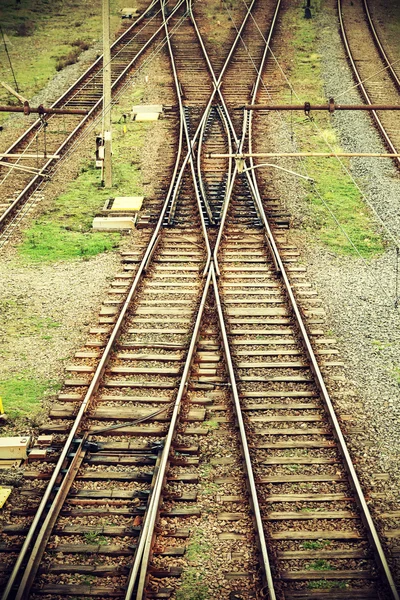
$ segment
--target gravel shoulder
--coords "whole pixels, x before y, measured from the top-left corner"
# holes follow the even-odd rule
[[[119,251],[142,249],[148,230],[134,230],[131,235],[123,235],[115,252],[103,253],[91,258],[40,264],[23,259],[18,252],[18,245],[21,241],[23,232],[40,215],[50,214],[57,198],[80,171],[82,165],[93,159],[94,144],[82,144],[43,191],[43,199],[26,215],[22,227],[18,229],[0,255],[0,381],[30,378],[49,384],[48,390],[44,392],[44,398],[51,398],[55,387],[65,378],[64,368],[73,355],[84,343],[90,328],[97,325],[97,315],[107,294],[110,282],[121,269]],[[155,189],[170,168],[174,153],[174,144],[170,144],[166,153],[165,140],[171,137],[176,118],[166,115],[164,119],[156,122],[146,129],[143,147],[138,166],[145,196],[143,211],[147,210],[147,198],[153,208],[161,193]],[[136,86],[143,88],[144,102],[172,105],[170,76],[166,68],[167,58],[161,52],[128,88],[120,102],[134,102]],[[7,398],[3,397],[5,405],[7,411]],[[121,110],[117,105],[116,114]]]
[[[400,385],[398,373],[400,350],[400,314],[394,307],[396,252],[389,244],[388,250],[380,257],[365,263],[360,259],[336,257],[320,248],[311,248],[306,254],[310,273],[327,308],[329,319],[340,340],[349,378],[354,381],[364,405],[364,423],[370,430],[371,450],[376,458],[376,466],[390,474],[392,483],[396,482],[397,491],[400,483],[400,452],[399,435],[400,413]],[[352,174],[358,183],[366,198],[389,231],[396,236],[400,225],[400,177],[391,162],[356,158],[351,163]],[[322,58],[324,82],[327,97],[340,95],[340,100],[345,103],[361,102],[357,92],[352,87],[354,83],[345,58],[340,37],[335,26],[336,4],[330,0],[326,4],[326,9],[318,13],[319,48]],[[333,123],[342,147],[349,152],[381,152],[384,148],[367,114],[342,112],[335,115]]]

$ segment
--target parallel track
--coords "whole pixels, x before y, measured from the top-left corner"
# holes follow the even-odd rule
[[[400,82],[397,72],[390,64],[387,55],[379,38],[372,20],[367,0],[338,0],[338,10],[341,32],[349,61],[359,90],[366,103],[371,104],[399,104]],[[391,153],[398,153],[400,148],[400,131],[396,112],[376,111],[371,111],[374,122],[384,141]],[[400,158],[394,158],[396,165],[400,168]]]
[[[94,119],[101,117],[102,105],[102,57],[99,57],[85,72],[51,107],[56,108],[77,108],[89,111],[85,117],[73,116],[48,116],[42,121],[38,119],[3,154],[38,154],[66,156],[81,133],[91,124],[93,128]],[[31,174],[14,168],[0,167],[0,191],[2,200],[0,206],[0,246],[11,236],[14,224],[20,221],[24,214],[24,206],[43,183],[56,171],[59,160],[50,158],[16,159],[9,159],[5,156],[2,160],[10,163],[38,169],[37,173]],[[114,97],[135,69],[136,71],[149,55],[163,29],[160,10],[156,8],[153,1],[143,12],[141,16],[115,41],[111,48],[112,91]],[[160,48],[164,43],[159,40]]]

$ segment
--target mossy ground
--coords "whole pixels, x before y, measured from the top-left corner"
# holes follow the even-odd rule
[[[22,0],[19,4],[14,0],[0,0],[0,23],[6,39],[8,50],[21,94],[29,99],[44,87],[55,74],[60,59],[85,48],[85,44],[90,46],[101,38],[101,28],[102,0],[92,0],[88,3],[76,0]],[[15,87],[13,77],[2,39],[0,36],[0,79]],[[110,0],[111,31],[116,32],[120,26],[121,18],[117,11],[125,5],[123,0]],[[19,102],[0,85],[0,104],[14,104]],[[1,113],[0,123],[8,118],[7,113]],[[81,45],[73,45],[79,41],[85,43]]]
[[[151,127],[151,123],[130,122],[129,115],[126,121],[120,115],[129,114],[131,105],[140,102],[143,92],[142,88],[133,89],[113,110],[113,188],[107,189],[100,187],[101,171],[94,166],[94,141],[93,145],[93,159],[82,164],[78,177],[69,184],[66,191],[57,198],[46,212],[41,216],[24,232],[23,240],[18,249],[19,256],[26,261],[43,262],[87,258],[112,249],[117,246],[120,238],[119,233],[105,233],[92,230],[93,217],[100,211],[108,198],[118,196],[142,195],[142,180],[140,166],[140,151],[143,146],[147,129]]]
[[[369,211],[364,203],[360,192],[351,177],[345,173],[338,160],[331,158],[305,158],[304,164],[310,177],[315,180],[315,188],[307,184],[306,200],[312,210],[312,220],[306,224],[313,236],[335,253],[345,255],[362,255],[365,259],[379,255],[383,250],[383,242],[377,231]],[[307,101],[318,104],[325,103],[321,57],[316,51],[318,35],[317,25],[315,19],[307,20],[303,18],[304,10],[302,0],[296,0],[284,15],[285,30],[293,32],[290,41],[293,62],[288,70],[288,75],[295,90],[300,97],[301,102]],[[342,151],[328,113],[315,112],[312,116],[319,131],[314,128],[313,124],[300,113],[295,113],[290,117],[286,116],[287,120],[291,120],[299,151],[310,152],[327,152],[333,147],[335,151]],[[292,100],[289,90],[280,98],[284,103]],[[319,13],[321,2],[313,2],[314,15]],[[340,228],[330,214],[327,206],[340,224]],[[349,166],[348,161],[344,160],[345,165]],[[350,238],[354,246],[349,241],[346,236]]]

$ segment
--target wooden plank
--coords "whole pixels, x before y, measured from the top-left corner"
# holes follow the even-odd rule
[[[247,539],[247,536],[244,534],[235,533],[227,532],[223,532],[218,534],[218,538],[223,541],[243,541]]]
[[[98,535],[102,535],[102,534],[114,537],[137,537],[140,532],[140,527],[130,526],[132,527],[101,525],[81,525],[57,525],[53,530],[53,535],[65,536],[74,535],[83,535],[87,533],[95,533]],[[2,532],[8,535],[25,535],[29,528],[27,525],[19,524],[14,525],[6,525],[2,527]]]
[[[104,577],[112,577],[124,575],[126,576],[129,572],[129,566],[104,564],[88,565],[84,565],[56,563],[50,563],[45,566],[39,568],[39,574],[43,574],[47,573],[52,574],[73,574],[90,575]]]
[[[183,335],[188,333],[187,329],[171,328],[165,328],[161,329],[155,328],[142,328],[144,329],[138,328],[139,329],[133,328],[128,329],[128,333],[133,334],[146,334],[148,333],[160,335],[165,334],[179,334]]]
[[[262,335],[267,336],[286,335],[293,332],[290,328],[284,329],[257,329],[259,330],[251,329],[233,329],[228,330],[228,336],[237,335],[255,335],[260,336]],[[236,343],[235,339],[232,343]],[[259,341],[257,339],[257,344]],[[249,340],[249,342],[253,340]]]
[[[116,598],[125,596],[125,589],[122,587],[119,588],[110,586],[101,586],[88,584],[84,585],[72,584],[42,584],[39,586],[33,586],[34,593],[41,595],[81,596],[85,596],[105,598],[109,597]]]
[[[239,381],[256,383],[254,382],[300,382],[309,383],[313,382],[313,378],[311,376],[303,375],[280,375],[260,376],[248,375],[238,376]]]
[[[146,374],[169,375],[179,375],[182,367],[111,367],[106,369],[108,373],[125,374],[127,375],[132,374]]]
[[[312,391],[291,391],[278,390],[274,391],[244,391],[239,394],[243,398],[273,398],[277,397],[294,398],[304,398],[302,397],[314,398],[318,396],[316,392]]]
[[[302,465],[325,464],[336,464],[342,461],[336,458],[312,457],[305,457],[293,456],[291,457],[270,457],[259,461],[259,464],[274,465]]]
[[[303,441],[293,440],[295,441],[287,440],[289,441],[280,442],[276,441],[270,442],[264,442],[253,444],[253,447],[257,449],[289,449],[312,448],[334,448],[336,443],[332,440],[308,441],[307,440]]]
[[[272,539],[279,540],[360,540],[365,538],[360,533],[350,530],[338,530],[328,531],[324,530],[316,531],[305,531],[291,531],[271,532],[270,535]]]
[[[295,361],[291,362],[237,362],[236,365],[237,368],[252,369],[256,368],[261,369],[272,369],[276,368],[276,369],[308,368],[308,365],[300,361]]]
[[[235,351],[235,356],[294,356],[300,356],[304,353],[297,350],[256,350],[252,351],[246,350],[241,351]],[[258,345],[258,341],[254,340],[252,345]]]
[[[262,429],[255,429],[253,434],[258,435],[269,435],[267,436],[276,435],[288,435],[295,436],[300,435],[304,436],[307,435],[332,435],[331,430],[324,428],[307,428],[301,429],[287,428],[279,429],[267,428]],[[317,447],[321,447],[319,442]]]
[[[247,514],[243,512],[222,512],[217,514],[217,518],[218,520],[229,521],[237,521],[248,518]]]
[[[314,410],[319,408],[319,406],[313,403],[299,403],[292,402],[285,404],[283,403],[279,404],[275,403],[273,404],[271,403],[247,404],[241,408],[243,412],[251,411],[268,410],[308,410],[312,409]]]
[[[296,502],[333,502],[337,501],[346,502],[352,502],[355,500],[348,497],[344,494],[322,494],[313,493],[309,494],[298,494],[270,495],[264,499],[263,498],[263,503],[267,503]]]
[[[100,397],[100,401],[109,402],[107,401],[126,402],[154,403],[156,404],[171,403],[173,399],[166,396],[143,396],[107,395],[103,395]]]
[[[181,361],[183,357],[182,353],[159,354],[143,353],[132,353],[126,352],[124,353],[117,353],[116,358],[124,360],[136,360],[153,361],[170,362]]]
[[[376,588],[367,587],[369,588],[346,589],[342,590],[330,587],[326,589],[308,589],[304,591],[285,591],[285,600],[349,600],[351,597],[351,600],[375,600],[379,597]]]
[[[341,482],[346,481],[346,477],[341,475],[331,475],[327,474],[319,475],[306,475],[279,475],[263,477],[258,478],[257,481],[259,484],[278,483],[291,483],[326,482]]]
[[[272,512],[267,515],[267,520],[271,521],[288,520],[297,520],[295,521],[322,519],[326,519],[330,520],[337,519],[359,519],[358,515],[349,511],[308,511],[303,512],[299,511],[297,512]]]
[[[365,559],[367,558],[365,549],[361,548],[357,549],[336,549],[332,550],[318,549],[316,554],[316,550],[306,550],[284,551],[278,551],[277,556],[278,560],[315,560],[317,553],[318,559],[359,559],[357,558]]]
[[[268,415],[258,416],[248,416],[248,421],[253,422],[263,422],[267,423],[272,422],[280,422],[284,423],[297,422],[320,422],[326,420],[323,416],[315,414],[310,414],[306,415],[280,415],[272,416]]]
[[[233,316],[243,316],[247,317],[252,316],[286,316],[289,314],[286,308],[227,308],[226,310],[228,317]]]
[[[135,553],[135,546],[131,545],[126,547],[121,545],[107,544],[77,544],[59,544],[54,547],[48,546],[45,550],[52,553],[75,554],[73,553],[84,554],[93,554],[115,556],[129,556]]]
[[[378,577],[369,570],[316,570],[311,570],[299,571],[282,571],[281,577],[284,581],[313,580],[345,580],[352,579],[373,580]]]

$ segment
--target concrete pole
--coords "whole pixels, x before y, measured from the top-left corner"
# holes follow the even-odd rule
[[[102,184],[107,188],[112,188],[112,145],[111,122],[111,63],[110,40],[110,11],[109,0],[103,0],[102,4],[103,8],[103,97],[104,101],[103,108],[103,128],[104,150],[104,156],[102,176]]]

